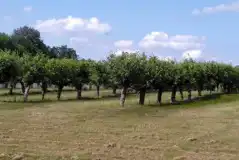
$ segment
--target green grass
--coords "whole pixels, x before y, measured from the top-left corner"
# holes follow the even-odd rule
[[[0,159],[8,160],[17,155],[23,154],[23,157],[28,160],[43,159],[59,160],[66,159],[64,160],[77,159],[81,160],[94,159],[135,159],[139,160],[152,159],[178,159],[182,160],[187,159],[203,160],[212,159],[219,159],[224,160],[233,159],[237,160],[239,157],[239,142],[238,138],[239,126],[239,96],[234,94],[226,95],[216,94],[212,96],[205,96],[200,101],[196,100],[192,103],[182,102],[178,105],[169,105],[170,92],[163,95],[164,105],[160,106],[156,105],[156,94],[153,93],[147,94],[145,107],[137,105],[138,97],[135,95],[129,95],[124,108],[120,107],[118,97],[108,98],[112,91],[103,90],[102,94],[106,97],[99,99],[95,98],[95,91],[82,92],[84,97],[91,97],[79,101],[73,100],[76,94],[75,92],[65,91],[63,101],[55,101],[56,93],[49,93],[46,97],[50,100],[38,104],[40,99],[40,95],[33,94],[28,97],[32,101],[28,103],[0,103]],[[2,91],[1,100],[9,96],[4,95],[6,91]]]

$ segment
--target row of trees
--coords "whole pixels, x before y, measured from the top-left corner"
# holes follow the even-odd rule
[[[177,90],[181,93],[181,98],[184,98],[182,93],[185,89],[188,93],[187,99],[191,101],[192,95],[192,90],[197,90],[200,97],[203,90],[208,90],[212,91],[217,88],[222,88],[225,93],[229,93],[235,90],[239,87],[239,68],[228,64],[213,62],[197,62],[188,59],[181,62],[161,60],[156,57],[147,57],[146,55],[137,53],[124,53],[121,55],[110,54],[107,59],[103,61],[97,61],[81,59],[81,60],[65,58],[49,58],[48,56],[39,53],[35,56],[31,56],[28,54],[19,55],[13,52],[0,51],[0,79],[1,83],[9,82],[11,87],[10,92],[11,93],[14,85],[21,82],[24,101],[27,101],[31,85],[34,83],[40,84],[42,91],[42,100],[47,91],[47,87],[51,84],[57,86],[57,98],[60,99],[62,90],[66,86],[74,86],[76,90],[76,98],[81,99],[82,86],[85,84],[92,84],[96,86],[98,97],[100,94],[100,86],[112,87],[114,94],[117,89],[121,89],[120,105],[124,106],[125,100],[127,95],[127,91],[130,87],[139,92],[139,104],[143,105],[145,97],[146,91],[151,90],[157,90],[157,102],[161,104],[161,98],[164,91],[171,91],[171,101],[175,103],[176,99],[175,97]]]

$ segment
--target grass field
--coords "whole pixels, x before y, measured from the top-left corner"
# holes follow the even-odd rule
[[[49,100],[57,98],[55,93],[49,93],[46,98],[50,101],[49,102],[37,103],[40,99],[40,95],[30,95],[29,99],[33,101],[29,103],[6,103],[2,102],[0,105],[0,159],[6,160],[14,158],[23,158],[29,160],[41,159],[50,160],[72,159],[77,160],[89,160],[87,159],[110,160],[115,159],[122,160],[126,159],[133,160],[155,160],[159,159],[174,160],[234,160],[239,159],[239,141],[238,137],[239,127],[239,95],[215,95],[214,98],[191,103],[172,106],[168,105],[160,106],[155,105],[156,98],[156,94],[147,94],[145,106],[138,106],[136,96],[132,95],[127,99],[125,108],[120,108],[118,98],[108,97],[111,91],[103,91],[102,94],[107,97],[101,99],[93,99],[96,93],[91,91],[83,92],[83,96],[92,97],[92,99],[78,101],[70,100],[76,96],[76,92],[63,92],[63,101],[59,102]],[[4,93],[0,95],[0,100],[10,100],[14,97],[5,96]],[[164,102],[167,102],[170,94],[167,93],[163,95]],[[16,96],[20,102],[21,96]]]

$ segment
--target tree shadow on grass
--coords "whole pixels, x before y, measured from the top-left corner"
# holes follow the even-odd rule
[[[205,107],[209,105],[218,104],[222,103],[220,104],[236,101],[238,101],[239,94],[232,94],[214,93],[216,94],[209,95],[205,95],[201,97],[196,97],[194,98],[190,101],[186,100],[182,101],[177,101],[177,102],[173,104],[169,102],[162,103],[161,105],[159,104],[150,104],[142,106],[138,105],[139,104],[128,105],[126,105],[130,107],[126,107],[116,111],[115,113],[111,113],[111,116],[127,115],[141,117],[141,116],[146,117],[144,116],[162,117],[166,117],[172,112],[178,111],[178,109],[185,109],[195,107],[199,108],[200,107]]]
[[[0,102],[15,103],[43,103],[50,102],[48,103],[53,102],[77,102],[75,101],[79,102],[90,101],[107,100],[119,98],[120,94],[116,94],[114,95],[106,95],[99,98],[93,97],[83,97],[80,99],[73,98],[59,99],[61,100],[51,99],[46,98],[43,100],[38,99],[36,100],[28,100],[27,102],[23,102],[23,98],[16,100],[13,99],[5,100],[0,101]]]
[[[6,90],[3,91],[7,91],[5,93],[1,93],[0,96],[0,97],[3,96],[3,97],[6,96],[20,96],[24,94],[20,91],[18,92],[13,92],[12,94],[8,94],[10,93]],[[40,89],[39,91],[30,91],[29,95],[40,95],[41,93]],[[55,90],[48,90],[47,93],[57,93],[57,92],[56,88]],[[73,92],[76,90],[70,89],[65,89],[64,92]]]
[[[175,103],[165,102],[167,103],[157,104],[150,104],[147,106],[154,107],[167,107],[172,106],[169,108],[186,107],[193,107],[204,106],[209,104],[213,104],[222,103],[230,102],[238,100],[238,94],[231,94],[219,93],[215,93],[213,94],[209,94],[199,97],[195,97],[190,100],[186,100],[176,101]]]

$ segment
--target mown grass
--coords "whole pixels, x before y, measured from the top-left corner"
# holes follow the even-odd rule
[[[0,103],[0,159],[11,159],[17,155],[19,155],[28,160],[43,159],[59,160],[63,159],[67,160],[72,159],[86,160],[87,159],[135,159],[139,160],[152,159],[176,159],[180,160],[189,159],[200,160],[215,159],[226,160],[239,158],[239,141],[237,137],[239,130],[239,106],[238,95],[233,94],[229,95],[214,94],[213,96],[206,96],[192,103],[186,102],[182,102],[178,105],[168,105],[170,93],[165,93],[163,97],[164,105],[160,106],[156,105],[156,94],[153,93],[147,94],[145,107],[137,105],[138,99],[136,95],[130,95],[127,100],[125,108],[119,107],[118,97],[75,101],[75,92],[64,92],[65,100],[61,101],[47,101],[43,103],[36,103],[40,99],[40,95],[30,95],[29,99],[33,102],[25,103]],[[83,92],[83,96],[95,98],[95,91]],[[47,98],[54,100],[56,95],[49,93]],[[110,95],[111,91],[105,90],[103,94]]]

